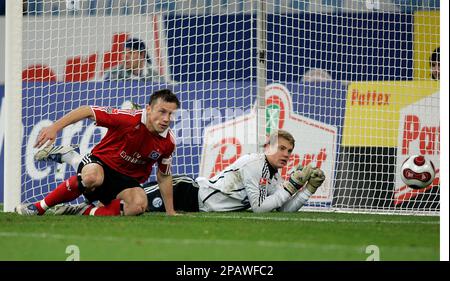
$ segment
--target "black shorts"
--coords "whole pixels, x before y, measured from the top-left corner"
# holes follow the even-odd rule
[[[140,187],[140,183],[136,180],[128,176],[122,174],[112,169],[95,156],[91,154],[87,154],[82,160],[78,167],[78,172],[77,170],[79,186],[83,188],[82,192],[84,196],[88,201],[93,202],[97,200],[106,205],[116,198],[119,193],[127,188]],[[102,185],[95,188],[95,190],[91,192],[87,192],[84,187],[81,183],[81,171],[85,165],[89,164],[94,163],[101,165],[104,171],[104,180]]]
[[[187,176],[181,175],[183,176],[173,176],[172,183],[173,181],[173,199],[175,211],[194,212],[199,212],[198,197],[198,192],[199,188],[197,183],[191,178]],[[152,212],[164,212],[165,210],[164,204],[162,198],[159,187],[157,182],[151,182],[144,184],[144,191],[146,192],[148,201],[148,207],[147,211]]]

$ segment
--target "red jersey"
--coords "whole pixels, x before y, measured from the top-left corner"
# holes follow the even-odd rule
[[[164,132],[160,134],[151,133],[145,125],[146,121],[146,114],[145,109],[140,111],[115,109],[107,107],[100,107],[92,106],[91,108],[95,116],[96,124],[109,129],[101,141],[92,149],[92,154],[100,159],[107,165],[115,171],[133,178],[142,183],[148,179],[151,173],[153,165],[157,162],[159,171],[165,174],[171,174],[171,168],[172,154],[175,148],[175,140],[172,132],[169,128]]]

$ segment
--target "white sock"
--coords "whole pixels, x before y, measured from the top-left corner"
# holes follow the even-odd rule
[[[78,153],[75,151],[71,151],[67,153],[66,153],[61,156],[61,161],[64,163],[70,164],[76,172],[82,159],[82,156]]]
[[[44,210],[50,209],[49,208],[46,203],[45,200],[46,199],[42,199],[40,202],[40,207]]]

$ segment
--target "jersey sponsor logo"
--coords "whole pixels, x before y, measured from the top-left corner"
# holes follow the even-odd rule
[[[152,151],[149,155],[148,157],[154,160],[157,160],[161,155],[162,154],[157,151]]]
[[[136,152],[131,156],[129,155],[124,151],[123,150],[120,154],[121,157],[126,161],[130,162],[134,164],[146,164],[146,162],[145,161],[140,159],[141,157],[142,156],[138,153]]]

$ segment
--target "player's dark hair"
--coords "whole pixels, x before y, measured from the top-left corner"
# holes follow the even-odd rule
[[[439,64],[440,60],[440,47],[437,47],[433,52],[430,57],[430,64],[434,62],[438,62]]]
[[[145,43],[141,40],[137,38],[129,38],[125,43],[125,48],[131,50],[138,51],[142,54],[144,54],[145,58],[146,58],[147,62],[151,64],[151,60],[149,56],[148,55]]]
[[[180,106],[180,102],[175,94],[169,89],[164,89],[156,91],[151,95],[149,102],[150,107],[156,103],[158,99],[160,99],[165,102],[171,103],[175,103],[177,106],[178,109]]]

